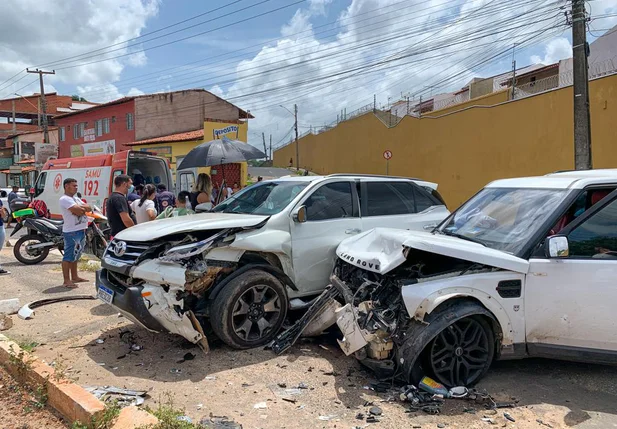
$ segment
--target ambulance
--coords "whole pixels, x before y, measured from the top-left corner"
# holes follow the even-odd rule
[[[168,190],[174,190],[171,170],[168,161],[164,158],[146,152],[128,151],[123,151],[114,154],[110,154],[48,160],[43,167],[34,185],[34,198],[45,202],[53,218],[61,218],[61,212],[58,199],[64,194],[63,181],[68,178],[75,178],[78,183],[78,191],[86,202],[97,206],[105,211],[106,201],[113,191],[113,178],[121,174],[128,174],[137,183],[158,185],[162,183],[166,185]]]

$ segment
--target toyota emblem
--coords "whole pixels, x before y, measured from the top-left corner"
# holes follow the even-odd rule
[[[114,253],[119,257],[123,256],[126,252],[127,248],[127,246],[126,242],[122,241],[119,241],[115,243]]]

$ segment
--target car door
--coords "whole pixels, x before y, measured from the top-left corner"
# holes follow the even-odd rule
[[[582,214],[558,234],[568,238],[569,253],[566,257],[552,258],[537,256],[531,258],[525,294],[526,335],[530,354],[541,356],[566,357],[583,360],[612,361],[617,357],[617,319],[614,314],[617,301],[617,190]]]
[[[386,227],[416,230],[432,229],[448,215],[447,209],[438,201],[424,190],[410,181],[362,181],[361,186],[361,214],[363,231],[378,227]]]
[[[329,282],[329,277],[333,268],[336,256],[335,251],[341,241],[348,237],[361,232],[361,224],[356,187],[352,181],[336,181],[323,184],[311,192],[300,204],[306,207],[306,222],[301,223],[291,220],[292,252],[293,269],[295,277],[294,281],[302,295],[322,291]]]

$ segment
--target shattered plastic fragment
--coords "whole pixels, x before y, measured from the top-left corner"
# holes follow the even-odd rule
[[[182,373],[182,370],[180,369],[175,368],[171,368],[170,371],[170,373],[174,374],[178,374]]]
[[[254,409],[264,409],[268,408],[266,402],[261,402],[254,405]]]
[[[454,398],[464,398],[469,395],[469,391],[466,387],[462,386],[458,386],[460,387],[454,387],[450,389],[449,393],[449,397]]]
[[[177,421],[181,421],[186,422],[191,424],[192,423],[192,419],[189,417],[185,415],[181,416],[177,416],[176,419]]]
[[[337,415],[322,415],[324,416],[319,416],[318,419],[322,421],[328,421],[334,419],[338,417]]]
[[[515,422],[516,421],[509,413],[505,412],[504,413],[504,417],[508,420],[512,422]]]
[[[95,342],[97,344],[104,344],[105,341],[102,339],[96,339]]]

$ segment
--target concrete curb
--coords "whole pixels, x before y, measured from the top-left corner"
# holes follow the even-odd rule
[[[0,334],[0,362],[12,376],[19,380],[25,381],[34,386],[41,385],[47,385],[47,403],[61,414],[71,424],[77,421],[87,424],[100,413],[105,410],[105,405],[93,395],[74,383],[66,380],[55,381],[51,377],[54,373],[54,369],[36,358],[31,353],[23,352],[24,365],[15,364],[15,360],[22,350],[16,343],[10,340],[5,336]]]
[[[47,386],[47,403],[57,411],[71,424],[78,421],[84,424],[89,424],[101,413],[105,410],[105,404],[80,386],[68,380],[55,381],[51,377],[54,373],[54,368],[42,362],[30,353],[23,352],[23,359],[24,365],[16,364],[15,360],[23,350],[18,345],[0,333],[0,362],[14,378],[27,382],[34,386]],[[128,429],[137,427],[126,423],[126,416],[146,413],[140,410],[126,410],[121,410],[121,416],[124,423],[120,427]],[[145,420],[150,424],[155,424],[159,421],[153,416],[154,420]],[[143,420],[136,423],[143,424]],[[141,415],[144,419],[148,416]]]

